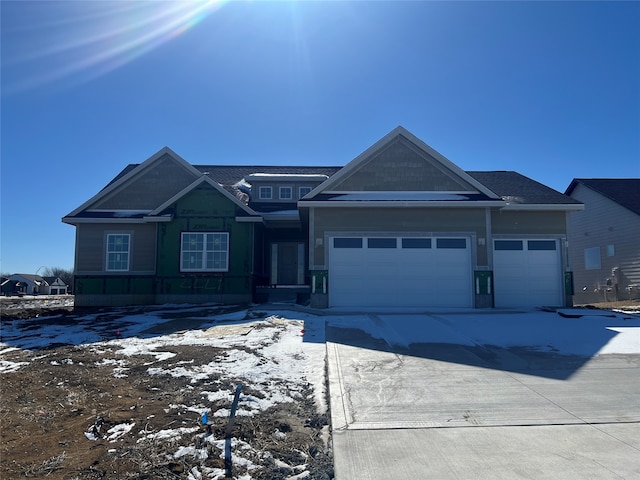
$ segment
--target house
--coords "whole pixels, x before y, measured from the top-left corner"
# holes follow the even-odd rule
[[[11,293],[16,293],[28,295],[34,295],[48,293],[47,285],[44,279],[38,275],[28,274],[13,274],[8,277],[7,285],[11,285]]]
[[[573,268],[576,291],[574,297],[574,303],[579,304],[626,300],[640,298],[640,178],[625,178],[621,179],[599,178],[591,179],[575,178],[564,193],[572,198],[585,204],[585,209],[571,216],[569,223],[570,262]]]
[[[309,300],[313,307],[381,306],[460,307],[504,307],[550,305],[560,306],[572,301],[566,242],[568,213],[583,209],[582,203],[512,171],[465,172],[402,127],[398,127],[343,167],[240,166],[192,165],[166,147],[142,163],[127,166],[105,188],[61,220],[76,227],[75,282],[76,305],[110,305],[179,302],[247,302],[281,298]]]
[[[68,289],[69,287],[63,280],[56,276],[45,276],[43,278],[46,284],[46,293],[49,295],[66,295],[69,293]]]
[[[62,295],[68,293],[68,285],[58,277],[42,277],[38,275],[26,274],[14,274],[4,279],[1,284],[2,294],[7,295],[17,294],[28,295]]]

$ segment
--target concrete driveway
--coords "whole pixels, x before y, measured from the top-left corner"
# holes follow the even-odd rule
[[[407,338],[403,348],[392,348],[389,339],[371,337],[359,329],[327,327],[327,346],[336,480],[381,479],[564,479],[640,479],[640,355],[602,355],[591,358],[476,345],[432,344],[413,344]],[[371,315],[371,321],[380,322],[380,317]]]

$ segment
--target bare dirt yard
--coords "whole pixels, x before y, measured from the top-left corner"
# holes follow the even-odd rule
[[[101,479],[333,479],[324,370],[324,325],[310,316],[276,315],[254,309],[182,306],[106,309],[75,309],[69,306],[12,308],[2,307],[0,357],[0,478]],[[227,431],[236,386],[242,385],[234,425]],[[225,464],[225,449],[230,450],[232,463]],[[203,424],[202,414],[207,413],[207,424]]]

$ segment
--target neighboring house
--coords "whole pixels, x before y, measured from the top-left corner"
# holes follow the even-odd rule
[[[68,285],[58,277],[42,277],[38,275],[24,274],[15,274],[3,279],[1,284],[2,294],[7,295],[15,294],[36,295],[63,295],[68,293]]]
[[[75,305],[110,305],[177,302],[247,302],[278,298],[276,294],[310,300],[312,307],[345,306],[495,307],[560,306],[570,303],[572,294],[566,249],[567,213],[583,209],[582,203],[512,171],[465,172],[403,128],[399,126],[344,167],[303,167],[192,165],[166,147],[141,164],[129,165],[100,192],[61,220],[76,226]]]
[[[29,295],[46,294],[48,293],[48,286],[45,280],[40,275],[24,274],[13,274],[8,277],[9,282],[13,285],[12,291],[9,293],[17,293]]]
[[[64,295],[68,294],[68,286],[63,280],[58,277],[52,276],[47,276],[43,278],[47,285],[46,290],[47,290],[47,294],[52,295]]]
[[[573,268],[575,289],[574,303],[578,304],[635,299],[640,298],[640,178],[612,179],[585,179],[575,178],[564,193],[585,204],[584,211],[574,214],[569,220],[569,242],[570,262]]]
[[[11,295],[15,290],[15,282],[11,281],[8,277],[1,276],[0,279],[0,294],[7,296]]]

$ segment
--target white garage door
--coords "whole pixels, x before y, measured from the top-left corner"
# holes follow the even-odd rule
[[[470,239],[466,237],[392,237],[334,237],[330,239],[329,258],[329,306],[422,306],[471,307],[473,303]]]
[[[503,307],[562,306],[563,302],[561,259],[558,241],[554,239],[521,239],[516,240],[494,240],[494,273],[495,307]]]

